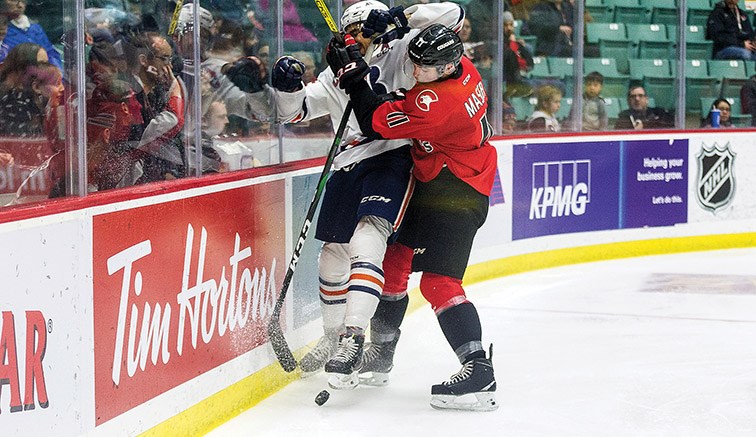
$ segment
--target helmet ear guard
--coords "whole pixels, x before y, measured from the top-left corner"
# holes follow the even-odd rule
[[[464,50],[462,41],[454,31],[440,24],[433,24],[423,30],[411,40],[408,46],[408,55],[410,60],[415,64],[422,66],[428,66],[443,67],[450,63],[456,65],[460,62]]]

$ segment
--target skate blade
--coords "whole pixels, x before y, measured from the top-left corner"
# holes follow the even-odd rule
[[[459,396],[453,395],[432,395],[430,404],[433,408],[441,410],[483,411],[493,411],[498,409],[498,404],[495,399],[495,394],[492,392],[478,392],[476,393],[471,393]]]
[[[328,384],[332,389],[339,390],[349,390],[354,389],[360,384],[360,380],[356,371],[350,374],[328,373]]]
[[[361,385],[364,385],[378,387],[382,387],[388,385],[389,381],[389,373],[373,372],[367,372],[359,375],[359,381]]]

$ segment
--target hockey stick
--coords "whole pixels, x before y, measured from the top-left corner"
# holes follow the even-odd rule
[[[311,202],[291,258],[271,319],[268,325],[268,338],[279,362],[286,372],[291,372],[295,370],[297,363],[285,338],[280,323],[280,317],[282,309],[288,290],[291,281],[312,221],[313,219],[330,172],[331,167],[352,110],[351,100],[346,107],[337,130],[317,186],[315,194]]]
[[[297,363],[287,342],[280,324],[280,318],[285,299],[300,255],[321,196],[329,175],[331,167],[352,110],[352,104],[350,100],[345,108],[319,180],[317,188],[304,221],[285,276],[269,323],[267,327],[269,340],[277,358],[283,369],[287,372],[291,372],[296,369]],[[334,37],[343,41],[343,37],[323,0],[314,0],[317,6]]]
[[[334,20],[331,15],[327,6],[323,0],[314,0],[321,14],[334,37],[341,39],[342,37]]]
[[[317,186],[315,194],[311,202],[296,244],[270,321],[268,325],[268,338],[279,362],[286,372],[291,372],[296,369],[297,363],[287,342],[280,324],[280,316],[290,283],[292,278],[312,221],[314,217],[319,201],[328,178],[329,173],[352,109],[351,102],[348,102],[338,127]],[[328,9],[323,0],[314,0],[334,37],[341,38],[339,31]]]
[[[177,0],[172,16],[171,20],[167,34],[171,36],[175,33],[177,24],[181,9],[183,5],[183,0]]]

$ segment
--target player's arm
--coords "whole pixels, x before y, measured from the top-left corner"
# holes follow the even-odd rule
[[[274,100],[276,108],[277,120],[282,123],[296,123],[320,117],[329,114],[329,102],[337,91],[332,85],[332,77],[329,70],[323,71],[318,77],[317,81],[304,85],[301,78],[305,72],[305,67],[302,62],[290,56],[285,56],[278,59],[272,68],[271,83],[275,91]]]
[[[363,25],[362,33],[365,38],[373,38],[373,44],[384,44],[396,39],[400,39],[412,29],[423,29],[432,24],[441,24],[456,31],[460,30],[464,20],[464,10],[461,6],[451,2],[413,5],[405,9],[402,5],[386,10],[375,9],[371,11]]]

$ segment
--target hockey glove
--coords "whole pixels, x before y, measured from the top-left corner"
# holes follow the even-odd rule
[[[400,39],[410,31],[407,17],[402,6],[397,6],[386,11],[378,10],[372,10],[363,25],[362,32],[364,36],[369,38],[374,35],[378,35],[373,42],[379,44],[387,43],[395,39]],[[394,25],[395,27],[387,32],[386,31],[389,25]]]
[[[271,78],[273,87],[279,91],[288,92],[293,92],[303,89],[302,77],[305,72],[305,66],[302,62],[291,56],[283,56],[277,60],[273,67]]]
[[[352,36],[347,34],[344,38],[344,43],[338,40],[334,36],[328,46],[326,53],[326,59],[335,77],[335,84],[348,92],[353,85],[363,80],[369,71],[369,67],[363,58],[360,52],[360,48]]]
[[[260,60],[255,57],[244,57],[232,63],[223,66],[222,71],[229,79],[236,86],[243,91],[249,93],[255,93],[263,90],[267,79],[265,70]]]

